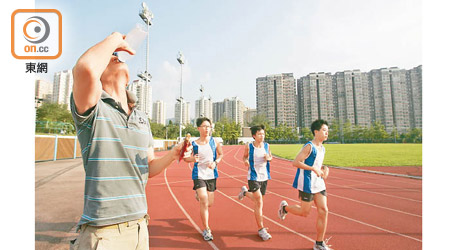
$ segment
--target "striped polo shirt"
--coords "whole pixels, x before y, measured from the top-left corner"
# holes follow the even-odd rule
[[[94,226],[110,225],[141,218],[147,213],[147,206],[145,188],[148,178],[148,148],[153,146],[153,140],[147,115],[143,112],[133,109],[129,117],[109,94],[103,91],[99,102],[86,114],[77,114],[72,93],[71,97],[71,109],[77,132],[78,139],[82,150],[82,154],[85,176],[84,209],[78,225],[87,224]],[[130,100],[130,95],[127,91],[128,100]]]
[[[249,165],[250,163],[247,179],[254,181],[265,181],[271,179],[270,174],[270,165],[269,161],[265,160],[264,155],[269,153],[269,144],[264,141],[264,147],[260,148],[255,147],[252,142],[249,145]]]
[[[322,177],[318,177],[312,170],[307,170],[298,168],[293,184],[293,187],[302,191],[306,193],[318,193],[326,189],[325,183]],[[303,146],[304,147],[307,145],[311,145],[311,152],[307,159],[303,162],[310,167],[321,168],[324,158],[325,152],[325,148],[322,144],[320,152],[315,145],[310,141]]]

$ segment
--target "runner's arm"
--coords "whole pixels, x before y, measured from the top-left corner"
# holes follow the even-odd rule
[[[248,167],[249,165],[249,146],[247,142],[244,147],[246,148],[244,148],[244,152],[243,159],[244,165]]]
[[[268,154],[265,155],[265,159],[268,161],[271,161],[273,158],[272,153],[271,155],[270,145],[268,145]]]
[[[311,145],[309,144],[304,147],[301,150],[296,157],[292,163],[293,166],[297,168],[314,171],[318,176],[322,176],[323,174],[323,172],[319,169],[315,168],[304,163],[304,162],[309,156],[311,152]]]
[[[215,159],[216,165],[222,160],[223,156],[223,152],[222,143],[216,141],[218,140],[214,139],[216,144],[216,161]]]

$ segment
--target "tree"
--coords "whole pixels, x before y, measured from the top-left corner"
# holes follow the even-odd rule
[[[192,137],[199,137],[200,135],[199,131],[198,130],[195,126],[191,124],[187,124],[183,130],[183,135],[187,135],[185,134],[190,133]]]
[[[353,131],[352,124],[351,125],[350,120],[347,119],[345,123],[342,128],[343,132],[344,141],[349,140],[350,140],[354,139],[353,135]]]
[[[376,142],[379,142],[384,140],[385,139],[389,138],[389,134],[387,133],[383,124],[379,121],[375,121],[369,130],[369,138]]]
[[[411,129],[406,133],[405,138],[407,141],[408,142],[417,143],[421,143],[422,141],[422,129],[416,128],[412,128],[414,129]]]
[[[71,113],[67,108],[66,104],[49,103],[45,103],[36,110],[36,132],[47,133],[66,133],[70,134],[75,133],[75,128],[73,119]]]
[[[303,127],[301,130],[301,136],[304,141],[309,141],[313,139],[314,137],[310,129],[306,127]]]
[[[250,128],[251,126],[260,125],[264,125],[266,128],[269,127],[270,122],[266,116],[265,114],[257,114],[257,115],[253,117],[251,122],[249,124]]]
[[[364,127],[360,125],[355,125],[353,129],[353,140],[360,142],[367,139],[368,130],[367,127]]]
[[[213,132],[213,136],[216,137],[221,137],[224,141],[225,144],[237,143],[237,140],[241,133],[241,128],[240,124],[233,121],[230,121],[228,118],[224,117],[219,121],[215,123],[215,127]]]
[[[165,126],[161,124],[157,123],[150,123],[151,131],[154,138],[164,138],[165,140]]]
[[[170,122],[168,123],[170,124],[165,127],[167,130],[167,138],[170,139],[177,139],[177,138],[179,135],[179,126],[174,124]]]
[[[71,113],[67,108],[67,104],[48,103],[44,103],[43,105],[39,107],[36,111],[36,120],[41,121],[56,121],[70,123],[74,126],[74,122]]]
[[[271,140],[276,140],[291,141],[298,140],[298,134],[294,128],[289,127],[284,123],[281,124],[273,129],[270,129],[271,136]]]
[[[339,120],[335,119],[330,123],[329,128],[329,132],[328,141],[333,141],[335,142],[340,141],[340,127]]]

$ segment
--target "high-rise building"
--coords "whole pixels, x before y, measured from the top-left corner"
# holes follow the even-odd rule
[[[407,70],[406,73],[407,85],[409,100],[409,111],[411,127],[414,128],[422,128],[422,64],[410,70]]]
[[[269,121],[271,126],[275,127],[283,123],[290,127],[297,127],[297,107],[295,79],[294,78],[293,73],[281,73],[283,74],[270,75],[263,77],[258,77],[256,80],[256,94],[257,110],[258,114],[265,114]]]
[[[406,70],[395,67],[386,68],[371,70],[368,75],[370,87],[373,89],[373,103],[375,104],[374,109],[375,120],[380,121],[385,127],[387,132],[391,132],[394,128],[401,133],[406,132],[410,127],[409,102],[406,79]]]
[[[53,85],[52,102],[60,104],[66,104],[68,109],[70,110],[70,96],[72,92],[73,86],[73,77],[72,70],[65,70],[67,71],[62,71],[55,73],[54,78]]]
[[[371,123],[370,114],[370,107],[369,86],[367,73],[363,73],[359,70],[348,70],[341,72],[337,72],[333,77],[333,86],[335,90],[335,99],[334,104],[336,111],[335,117],[342,122],[350,121],[351,124],[368,127]]]
[[[206,117],[210,119],[213,119],[213,103],[211,100],[204,97],[199,98],[201,99],[195,101],[195,118],[204,117]]]
[[[224,117],[233,122],[238,123],[242,126],[244,125],[244,116],[245,106],[243,102],[237,97],[232,97],[231,99],[227,98],[222,102],[219,102],[213,103],[213,121],[215,122],[219,121]]]
[[[379,121],[384,125],[387,132],[391,132],[395,129],[400,133],[406,132],[411,128],[422,128],[422,65],[409,70],[399,69],[398,67],[375,69],[368,72],[362,72],[358,70],[347,70],[333,74],[327,73],[312,73],[297,80],[298,100],[298,123],[300,127],[309,127],[312,122],[317,119],[324,119],[331,123],[337,121],[342,124],[348,121],[353,125],[358,125],[369,128],[375,121]]]
[[[308,127],[316,119],[332,120],[336,115],[336,101],[333,97],[333,82],[331,73],[326,73],[321,72],[317,73],[311,73],[308,75],[297,80],[298,101],[299,113],[299,127]]]
[[[189,124],[190,122],[190,102],[185,102],[183,99],[181,106],[179,101],[175,105],[175,124],[180,124],[180,105],[182,108],[182,117],[181,124]]]
[[[36,79],[35,82],[35,107],[37,108],[41,106],[43,102],[51,102],[52,100],[53,84],[50,82],[40,79]]]
[[[224,117],[225,111],[224,106],[224,102],[214,102],[213,105],[213,120],[212,120],[214,123],[219,121]]]
[[[137,79],[139,80],[135,80],[127,87],[129,91],[134,92],[137,98],[138,98],[137,103],[137,109],[146,113],[148,117],[152,117],[151,113],[152,103],[152,88],[150,84],[149,84],[145,81],[141,79]]]
[[[158,123],[159,124],[166,125],[166,106],[164,102],[160,100],[157,100],[157,101],[153,103],[152,118],[152,122]]]

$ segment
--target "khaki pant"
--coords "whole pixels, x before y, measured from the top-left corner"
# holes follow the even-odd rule
[[[147,220],[148,216],[144,217],[146,218],[141,219],[104,227],[96,227],[82,224],[79,235],[75,240],[70,242],[70,250],[145,250],[149,250],[149,238],[147,226],[148,224]]]

